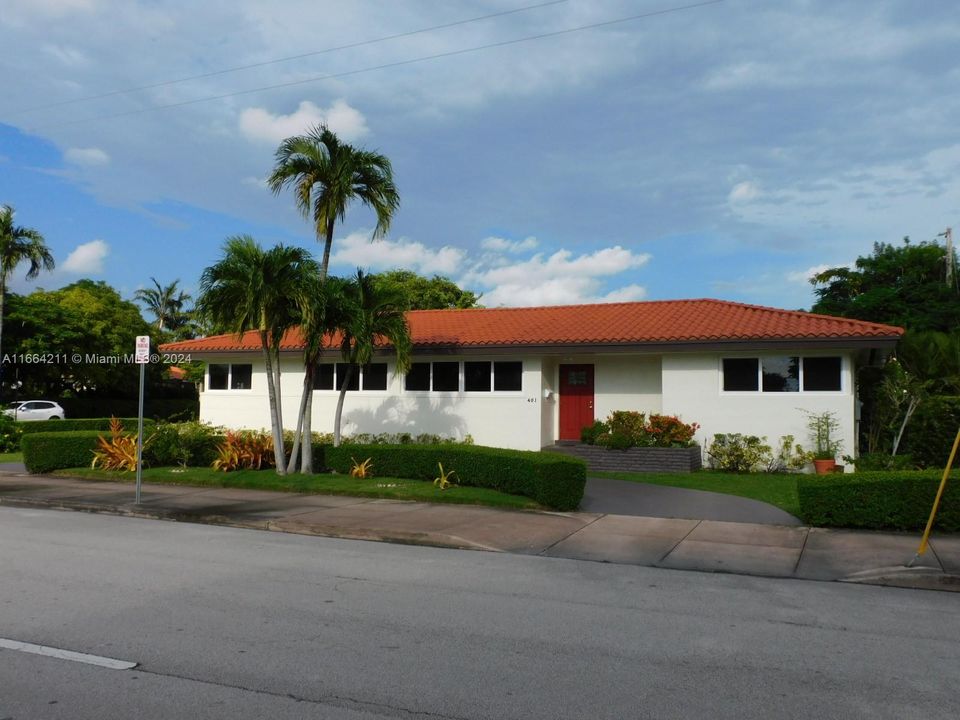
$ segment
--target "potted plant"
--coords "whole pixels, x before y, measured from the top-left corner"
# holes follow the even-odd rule
[[[813,457],[813,463],[817,474],[825,474],[833,471],[836,466],[836,457],[842,449],[842,443],[837,437],[841,428],[840,424],[833,411],[826,411],[818,414],[806,411],[808,418],[807,425],[811,440],[814,446]]]

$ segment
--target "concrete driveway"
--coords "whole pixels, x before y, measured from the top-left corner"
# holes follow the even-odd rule
[[[781,525],[802,525],[801,521],[778,507],[752,499],[725,494],[612,479],[588,478],[584,498],[579,509],[584,512],[651,517],[678,518]]]

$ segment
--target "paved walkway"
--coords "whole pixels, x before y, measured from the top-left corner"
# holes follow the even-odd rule
[[[721,493],[603,478],[588,478],[580,509],[587,512],[667,518],[687,518],[733,522],[798,526],[802,524],[799,519],[777,507],[757,500]]]
[[[901,567],[913,558],[919,540],[915,534],[859,532],[709,520],[640,517],[590,512],[522,512],[473,506],[436,504],[318,495],[301,495],[261,491],[144,484],[142,505],[133,505],[133,487],[128,484],[28,475],[9,471],[0,475],[0,505],[69,509],[337,537],[518,553],[678,569],[819,580],[839,580],[960,591],[960,535],[936,537],[916,568],[907,571]]]

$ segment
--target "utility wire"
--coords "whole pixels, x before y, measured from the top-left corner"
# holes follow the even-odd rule
[[[35,111],[96,100],[208,78],[281,63],[375,44],[425,33],[464,25],[485,20],[506,16],[564,3],[569,0],[550,0],[550,1],[447,23],[381,37],[275,59],[217,70],[201,74],[139,86],[35,106],[11,112],[13,116]]]
[[[410,65],[426,61],[463,55],[479,51],[512,45],[535,40],[565,35],[586,30],[610,26],[636,20],[710,6],[724,2],[724,0],[708,0],[701,2],[682,6],[678,6],[575,27],[476,46],[346,71],[216,95],[209,96],[122,112],[33,127],[31,131],[62,127],[90,122],[107,120],[136,115],[154,111],[181,107],[270,90],[290,87],[357,75],[374,71]]]

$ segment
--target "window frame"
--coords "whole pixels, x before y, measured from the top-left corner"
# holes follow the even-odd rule
[[[207,362],[204,377],[204,391],[215,393],[232,393],[236,392],[243,393],[249,392],[253,390],[254,380],[255,374],[252,362],[234,362]],[[243,366],[250,366],[250,387],[246,388],[233,388],[233,369],[234,365]],[[226,385],[224,388],[210,388],[210,368],[215,365],[227,366]]]
[[[739,396],[755,396],[759,395],[789,398],[800,395],[823,396],[839,396],[849,394],[849,383],[847,376],[850,361],[848,355],[835,353],[816,353],[788,352],[783,354],[770,352],[769,353],[733,354],[718,356],[718,387],[720,395]],[[763,359],[775,357],[798,357],[799,363],[798,391],[763,391]],[[839,373],[839,390],[806,390],[805,385],[805,361],[809,358],[839,358],[840,362]],[[724,360],[742,360],[754,358],[757,362],[757,390],[724,390]]]
[[[351,392],[366,395],[374,395],[378,394],[385,395],[390,392],[391,382],[391,366],[389,362],[375,360],[368,365],[385,365],[386,385],[385,389],[365,389],[365,374],[364,366],[357,364],[355,368],[354,378],[358,384],[357,389],[348,389],[347,393]],[[316,378],[320,376],[320,367],[332,367],[333,388],[314,388],[312,392],[323,394],[338,395],[340,391],[341,375],[337,369],[341,367],[345,367],[349,364],[340,360],[336,361],[319,363]]]
[[[414,364],[423,364],[429,366],[428,381],[428,390],[411,390],[406,387],[406,378],[401,384],[401,394],[412,396],[463,397],[519,397],[524,395],[524,382],[523,377],[525,369],[524,360],[511,358],[481,357],[452,360],[448,358],[438,357],[427,359],[417,359]],[[434,367],[435,363],[456,363],[458,367],[459,382],[457,390],[434,390]],[[496,367],[498,363],[515,363],[519,365],[520,375],[520,390],[496,390]],[[473,390],[466,389],[466,363],[480,363],[487,364],[489,368],[489,389]]]

